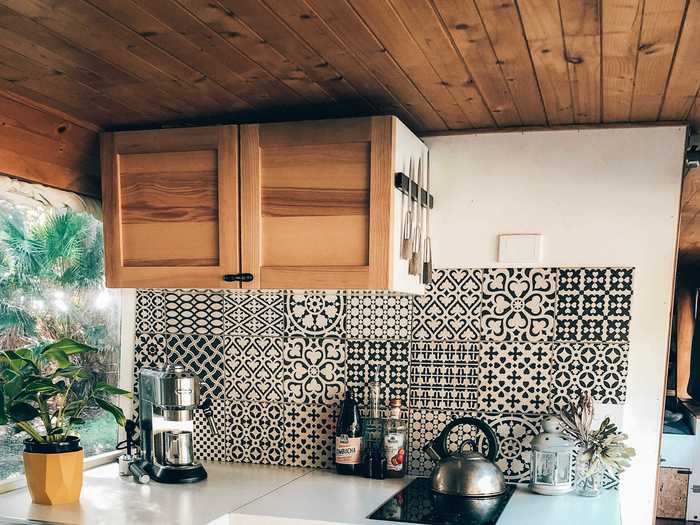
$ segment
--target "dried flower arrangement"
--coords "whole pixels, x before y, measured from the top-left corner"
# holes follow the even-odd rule
[[[562,423],[564,434],[575,442],[579,451],[577,461],[579,468],[577,474],[579,491],[597,493],[599,490],[597,477],[606,471],[615,474],[619,474],[629,467],[631,458],[635,456],[635,450],[631,447],[627,446],[625,442],[628,438],[626,434],[619,432],[617,426],[607,416],[597,429],[591,429],[594,415],[593,401],[589,392],[583,392],[577,400],[571,402],[568,406],[561,410],[559,417]]]

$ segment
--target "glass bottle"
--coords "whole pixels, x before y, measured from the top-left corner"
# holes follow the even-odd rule
[[[363,469],[366,477],[377,479],[383,479],[385,468],[383,462],[382,442],[383,434],[383,422],[381,414],[381,392],[382,384],[380,380],[380,371],[376,366],[373,381],[369,383],[368,387],[369,409],[369,416],[364,422],[363,461]]]
[[[406,476],[407,462],[406,452],[407,438],[407,425],[405,420],[401,419],[401,399],[391,399],[390,406],[389,416],[385,422],[383,440],[384,456],[386,460],[385,477],[390,478],[400,478]]]
[[[362,466],[362,454],[363,426],[358,403],[354,400],[352,390],[346,387],[345,398],[341,405],[340,413],[336,424],[335,443],[335,457],[336,469],[339,474],[350,475],[359,474]]]

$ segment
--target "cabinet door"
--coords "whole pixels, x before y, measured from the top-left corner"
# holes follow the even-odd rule
[[[238,224],[237,151],[237,126],[232,126],[106,133],[101,136],[101,154],[107,286],[113,287],[240,287],[239,283],[226,283],[222,276],[240,272]]]
[[[254,280],[243,286],[255,288],[362,288],[387,289],[390,282],[389,246],[391,209],[393,119],[389,117],[366,118],[241,126],[241,231],[243,272],[254,274]]]

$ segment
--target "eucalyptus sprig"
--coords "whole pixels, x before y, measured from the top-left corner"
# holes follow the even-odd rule
[[[580,458],[588,464],[586,475],[605,470],[615,473],[620,473],[630,466],[630,459],[635,456],[634,448],[627,446],[625,442],[629,437],[625,434],[620,432],[617,426],[607,416],[597,429],[591,429],[594,415],[593,401],[589,392],[584,392],[577,400],[572,402],[560,412],[559,418],[563,427],[563,433],[573,440],[580,449]]]
[[[65,441],[67,437],[76,434],[76,428],[85,423],[82,417],[86,408],[97,407],[112,414],[118,425],[123,426],[125,421],[123,410],[110,400],[111,396],[121,395],[131,397],[129,392],[103,382],[96,381],[94,374],[87,368],[78,364],[74,356],[98,351],[94,348],[69,339],[63,339],[53,343],[36,347],[0,352],[0,426],[11,422],[20,431],[25,431],[36,443],[49,443]]]

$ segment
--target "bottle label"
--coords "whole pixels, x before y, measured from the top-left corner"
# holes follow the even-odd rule
[[[406,459],[405,444],[404,434],[400,433],[390,433],[385,436],[384,445],[385,456],[387,460],[386,466],[387,470],[396,471],[401,471],[404,467],[404,463]]]
[[[355,465],[360,463],[361,461],[362,437],[355,437],[351,438],[346,435],[341,435],[336,437],[336,454],[335,452],[336,463],[340,464]]]

